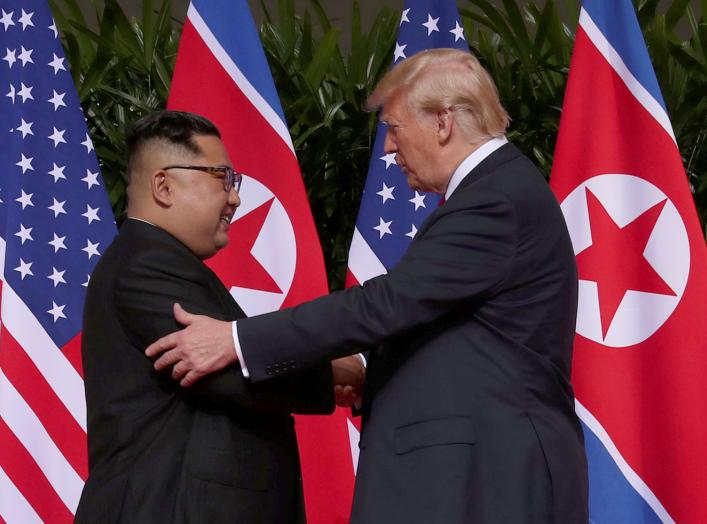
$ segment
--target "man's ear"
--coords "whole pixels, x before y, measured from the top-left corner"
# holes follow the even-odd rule
[[[437,132],[439,144],[442,145],[446,144],[450,140],[454,125],[454,117],[452,111],[448,108],[438,111],[436,115],[437,119]]]
[[[150,175],[149,183],[152,196],[155,202],[164,207],[171,207],[173,203],[173,189],[170,177],[169,178],[164,170],[157,170]]]

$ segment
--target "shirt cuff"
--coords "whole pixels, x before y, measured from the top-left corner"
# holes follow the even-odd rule
[[[249,372],[246,364],[244,360],[239,341],[238,337],[237,326],[237,321],[232,321],[232,335],[233,341],[239,364],[244,377],[249,378]]]
[[[366,359],[363,354],[364,353],[358,353],[357,355],[360,359],[362,362],[364,368],[368,367],[367,366],[367,362]]]

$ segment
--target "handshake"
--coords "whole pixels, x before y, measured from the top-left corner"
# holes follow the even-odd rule
[[[360,407],[361,398],[365,375],[364,359],[359,355],[351,355],[346,357],[340,358],[332,361],[333,380],[336,404],[340,407]]]
[[[175,304],[173,309],[176,320],[186,328],[163,337],[147,347],[145,352],[148,357],[155,359],[154,366],[157,371],[172,367],[171,374],[172,378],[180,381],[181,386],[190,386],[202,377],[236,363],[238,359],[234,344],[231,322],[217,320],[201,315],[195,315],[184,310],[179,304]],[[357,407],[360,402],[365,376],[365,367],[363,358],[356,354],[331,361],[336,405],[343,407]]]

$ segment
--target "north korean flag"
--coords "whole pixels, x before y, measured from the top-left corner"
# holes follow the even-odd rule
[[[573,369],[577,411],[584,426],[590,473],[590,519],[597,523],[707,522],[707,416],[707,324],[702,318],[707,290],[707,251],[676,141],[631,1],[627,0],[585,0],[581,11],[550,183],[562,207],[575,250],[579,277],[579,298]]]

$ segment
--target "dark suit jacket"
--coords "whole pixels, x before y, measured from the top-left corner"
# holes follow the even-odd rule
[[[430,215],[396,268],[359,286],[285,311],[238,321],[238,337],[253,381],[261,380],[362,348],[372,348],[367,372],[361,450],[351,523],[579,523],[587,521],[587,476],[581,428],[574,411],[573,392],[569,382],[577,299],[577,277],[573,251],[561,211],[546,183],[528,159],[509,143],[490,155],[465,178],[446,203]]]
[[[231,367],[184,390],[166,372],[156,373],[143,350],[149,343],[179,327],[173,319],[172,305],[176,300],[189,310],[228,321],[245,316],[216,276],[181,243],[163,230],[140,221],[128,219],[92,274],[85,305],[82,353],[88,414],[89,473],[76,516],[76,522],[85,523],[199,523],[237,522],[262,523],[304,522],[298,455],[291,412],[327,413],[333,410],[333,388],[329,363],[270,384],[253,385],[245,381],[239,368]]]

